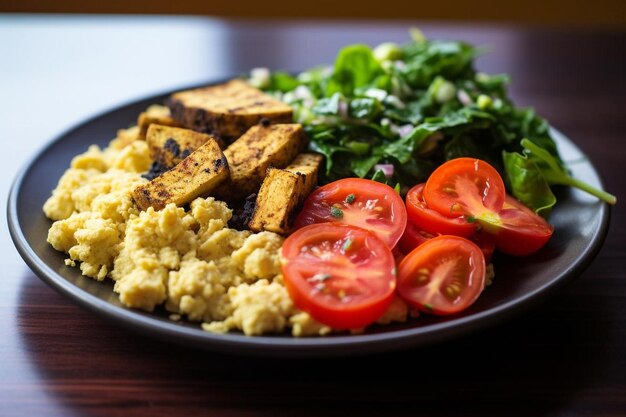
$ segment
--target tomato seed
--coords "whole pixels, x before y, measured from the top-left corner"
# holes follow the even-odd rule
[[[427,275],[418,275],[416,282],[420,285],[424,284],[429,281],[429,276]]]

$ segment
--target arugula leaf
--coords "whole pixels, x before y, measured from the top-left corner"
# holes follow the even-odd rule
[[[549,184],[556,185],[565,185],[575,187],[595,196],[601,200],[610,204],[615,205],[617,200],[615,196],[602,190],[596,188],[582,181],[572,177],[562,166],[556,158],[549,152],[528,139],[522,139],[521,144],[525,153],[529,159],[535,161],[536,165],[540,170],[543,176]]]
[[[507,180],[513,194],[517,199],[540,215],[547,218],[556,202],[556,198],[552,192],[549,185],[538,166],[528,157],[515,152],[509,152],[503,151],[503,158]]]

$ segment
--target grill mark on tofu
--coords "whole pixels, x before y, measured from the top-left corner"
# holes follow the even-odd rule
[[[224,84],[185,91],[173,94],[167,102],[174,120],[184,126],[197,131],[211,133],[227,140],[241,136],[251,127],[257,124],[263,119],[267,119],[275,123],[291,123],[293,116],[291,107],[275,99],[241,80],[232,80]]]
[[[170,203],[175,203],[178,207],[189,203],[195,198],[209,194],[216,187],[228,179],[229,173],[228,163],[223,163],[217,171],[213,169],[215,160],[220,159],[226,162],[217,142],[213,138],[209,140],[174,167],[146,184],[139,185],[131,192],[135,202],[143,211],[152,206],[155,210],[160,210]]]
[[[255,125],[223,152],[230,168],[230,181],[215,190],[215,196],[221,199],[232,201],[257,192],[266,174],[267,168],[271,166],[279,168],[287,166],[306,144],[304,134],[301,124],[274,124],[267,127],[260,125]]]
[[[286,234],[290,232],[300,207],[317,183],[317,174],[323,159],[321,155],[304,153],[297,156],[290,165],[283,169],[269,168],[258,194],[252,218],[248,224],[250,229],[256,232],[269,231],[281,234]]]

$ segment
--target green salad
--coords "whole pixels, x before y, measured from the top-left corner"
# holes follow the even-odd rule
[[[557,200],[550,186],[565,185],[580,188],[611,204],[617,202],[614,196],[571,177],[551,136],[549,124],[531,109],[518,107],[508,98],[507,87],[510,80],[507,75],[489,75],[475,70],[474,63],[481,50],[463,42],[453,41],[427,40],[418,29],[412,29],[412,42],[402,45],[384,43],[373,49],[361,44],[347,46],[340,51],[333,66],[320,66],[293,76],[283,72],[269,72],[263,69],[252,70],[249,82],[294,107],[295,121],[303,124],[310,140],[309,149],[326,156],[326,166],[321,178],[324,183],[347,177],[369,178],[390,185],[403,194],[410,186],[424,181],[435,168],[448,160],[463,156],[479,158],[488,162],[501,172],[512,195],[541,215],[547,216]]]

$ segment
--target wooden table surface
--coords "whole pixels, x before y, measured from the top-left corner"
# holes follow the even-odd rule
[[[267,415],[338,415],[589,416],[626,416],[626,211],[621,200],[612,212],[611,227],[603,248],[591,266],[577,279],[546,302],[502,325],[436,346],[367,357],[292,360],[239,357],[187,349],[154,340],[117,327],[66,300],[39,280],[21,260],[10,242],[3,219],[0,264],[0,415],[32,416],[203,415],[238,416]],[[257,65],[294,69],[331,61],[338,46],[353,42],[404,41],[409,22],[392,23],[215,21],[210,19],[42,17],[0,16],[0,47],[3,96],[1,138],[6,158],[0,182],[3,203],[18,166],[56,133],[98,110],[152,91],[239,72]],[[621,199],[625,197],[626,130],[625,33],[503,27],[432,25],[422,25],[430,37],[459,38],[491,46],[491,54],[479,60],[479,68],[489,72],[507,72],[513,75],[512,94],[519,103],[532,105],[587,153],[605,179],[606,187]],[[173,54],[173,60],[154,58],[161,53]]]

